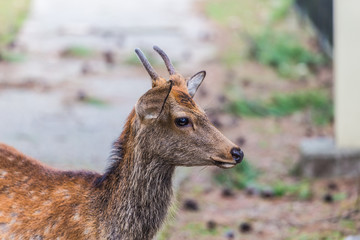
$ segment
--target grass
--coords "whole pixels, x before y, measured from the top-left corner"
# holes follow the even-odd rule
[[[208,0],[205,5],[205,12],[208,17],[223,26],[227,28],[232,28],[240,24],[244,31],[250,33],[258,31],[262,27],[261,22],[265,20],[261,14],[255,13],[248,9],[259,9],[262,13],[263,9],[272,9],[271,1],[263,0],[254,1],[252,0],[244,0],[240,1],[236,0]]]
[[[287,238],[285,239],[288,240],[341,240],[345,237],[342,233],[337,231],[318,233],[299,233],[298,231],[294,231],[294,235]]]
[[[275,196],[281,197],[282,196],[290,196],[300,200],[307,200],[311,199],[312,195],[312,192],[310,182],[306,180],[291,184],[288,184],[280,181],[272,185],[272,188]]]
[[[269,1],[261,0],[260,1],[244,0],[240,2],[237,0],[208,0],[204,6],[206,15],[224,28],[228,30],[229,34],[229,39],[225,40],[226,47],[221,50],[220,57],[220,61],[227,66],[226,67],[230,68],[240,63],[247,58],[246,54],[247,44],[244,40],[243,35],[251,34],[260,31],[262,25],[258,15],[248,10],[249,9],[268,9],[271,5]],[[241,24],[241,33],[238,29]]]
[[[347,198],[347,194],[342,192],[338,193],[337,193],[333,195],[334,202],[335,201],[341,201]]]
[[[242,189],[249,187],[256,189],[260,192],[264,190],[269,190],[273,193],[275,197],[280,197],[287,196],[295,198],[299,200],[307,200],[311,199],[312,195],[311,183],[307,180],[302,181],[293,183],[286,183],[281,181],[270,184],[262,184],[258,182],[258,178],[261,172],[258,170],[247,161],[245,161],[236,167],[225,171],[221,171],[215,174],[214,178],[221,186],[225,186],[229,188]]]
[[[230,188],[234,188],[243,189],[255,183],[256,180],[259,174],[258,170],[247,161],[245,160],[239,165],[233,168],[226,171],[221,171],[215,175],[215,181],[219,183],[223,186],[226,186]]]
[[[206,13],[209,17],[222,24],[228,24],[231,19],[232,16],[238,16],[243,10],[244,12],[243,8],[239,2],[240,1],[230,0],[226,0],[222,1],[209,1],[205,9]]]
[[[90,96],[89,96],[86,95],[81,98],[78,100],[84,103],[98,107],[104,107],[108,106],[108,103],[105,101],[96,97]]]
[[[5,61],[8,62],[21,62],[25,60],[26,58],[26,56],[24,54],[16,52],[9,51],[3,50],[2,52],[0,47],[0,58]]]
[[[356,232],[356,222],[354,220],[348,219],[341,219],[343,220],[339,220],[341,221],[339,222],[342,229],[344,229],[349,230],[354,232],[355,230]]]
[[[277,1],[273,1],[273,9],[271,12],[271,21],[273,22],[277,22],[282,20],[286,17],[287,17],[292,6],[294,2],[294,0],[275,0]]]
[[[308,109],[315,124],[320,125],[324,125],[332,122],[334,113],[333,112],[333,104],[331,98],[323,90],[304,90],[291,93],[281,94],[275,94],[267,100],[249,100],[247,99],[234,101],[228,105],[228,110],[232,113],[242,116],[257,117],[265,117],[270,116],[281,117],[290,115],[296,112]]]
[[[0,0],[0,49],[11,43],[15,38],[23,23],[26,18],[28,11],[30,0]]]
[[[245,59],[246,59],[246,54],[243,54],[241,47],[235,45],[225,50],[221,53],[220,59],[221,57],[221,61],[226,67],[230,68],[240,63]]]
[[[324,64],[325,60],[321,54],[312,52],[303,47],[301,43],[292,35],[284,33],[279,33],[272,31],[264,31],[259,34],[255,35],[250,38],[251,45],[249,53],[250,57],[263,64],[273,67],[281,77],[290,78],[296,78],[300,76],[308,75],[314,66]]]
[[[95,97],[90,97],[86,99],[85,102],[92,105],[99,106],[106,106],[107,104],[106,102],[100,99],[94,98]]]
[[[300,31],[294,29],[293,24],[288,24],[289,20],[295,17],[290,14],[294,0],[275,0],[269,1],[261,0],[257,1],[243,0],[240,2],[236,0],[208,0],[205,6],[206,15],[230,31],[229,39],[221,53],[221,61],[229,68],[233,67],[242,62],[246,57],[271,67],[282,77],[293,79],[309,75],[314,68],[314,66],[326,64],[328,60],[321,54],[310,50],[305,47],[306,35],[297,33]],[[256,13],[248,9],[257,9]]]
[[[94,51],[90,48],[89,48],[85,46],[75,45],[67,48],[62,52],[62,56],[67,57],[74,57],[85,58],[90,57],[94,55]]]
[[[182,230],[190,233],[192,237],[196,238],[198,236],[215,236],[219,235],[219,231],[218,228],[216,229],[211,230],[207,229],[204,225],[196,222],[191,222],[184,226]]]
[[[260,10],[264,8],[269,9],[270,14],[269,19],[265,19],[271,22],[276,22],[281,20],[285,18],[288,14],[293,4],[294,0],[280,0],[266,1],[262,0],[254,1],[223,0],[222,0],[209,0],[205,7],[205,11],[207,15],[212,19],[223,25],[228,25],[237,19],[240,21],[245,19],[247,23],[254,18],[259,18],[259,16],[247,10],[250,9],[260,9]],[[253,27],[251,23],[249,23],[252,27],[256,28],[261,25],[257,22],[252,21],[254,25]]]
[[[10,44],[14,42],[19,31],[23,24],[23,23],[27,16],[30,0],[0,0],[0,60],[12,62],[18,62],[24,60],[24,56],[20,54],[15,53],[5,50]]]

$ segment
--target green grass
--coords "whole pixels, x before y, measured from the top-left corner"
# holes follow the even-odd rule
[[[226,186],[230,188],[234,188],[243,189],[255,183],[256,180],[259,174],[258,170],[247,161],[246,160],[242,162],[242,163],[235,167],[226,171],[221,171],[214,176],[216,182],[220,183],[222,186]]]
[[[287,17],[290,10],[293,5],[294,0],[271,0],[273,1],[261,0],[254,1],[252,0],[207,0],[205,7],[205,12],[208,17],[221,24],[221,25],[228,26],[232,24],[236,21],[246,23],[246,26],[241,26],[246,28],[246,31],[256,30],[263,26],[261,26],[261,22],[265,21],[269,24],[272,24],[278,21],[280,21]],[[249,9],[256,9],[258,12],[249,11]],[[264,13],[266,12],[268,14],[257,14],[260,12]]]
[[[339,221],[341,228],[342,226],[342,229],[350,230],[354,232],[355,230],[356,232],[356,224],[355,220],[349,219],[342,219],[341,221],[340,219],[340,223]]]
[[[341,201],[347,198],[347,194],[342,192],[338,193],[337,193],[333,195],[334,201]]]
[[[189,223],[183,227],[182,231],[185,231],[190,233],[192,237],[196,238],[198,236],[215,236],[219,235],[219,230],[218,228],[211,230],[207,229],[204,225],[196,222],[191,222]]]
[[[108,103],[105,101],[101,99],[91,96],[85,96],[84,99],[80,100],[84,103],[98,107],[104,107],[108,106]]]
[[[312,196],[311,182],[307,180],[302,181],[294,183],[287,183],[279,181],[271,184],[263,184],[258,182],[258,178],[261,172],[258,170],[247,161],[245,161],[236,167],[225,171],[220,171],[214,175],[215,181],[221,185],[229,188],[242,189],[249,187],[257,189],[260,191],[265,190],[271,190],[274,194],[275,197],[281,197],[286,196],[295,198],[299,200],[309,200]]]
[[[245,99],[234,101],[228,105],[228,110],[236,115],[254,117],[265,117],[270,116],[281,117],[290,115],[296,112],[308,109],[315,124],[320,125],[324,125],[332,122],[333,116],[333,104],[331,98],[324,91],[318,90],[308,90],[304,91],[299,91],[291,93],[281,94],[276,94],[265,100],[251,100]]]
[[[302,36],[302,42],[295,35],[294,29],[287,22],[287,20],[294,17],[289,14],[295,0],[274,0],[270,1],[260,0],[256,1],[248,0],[208,0],[205,5],[205,12],[207,16],[224,27],[229,31],[227,46],[221,52],[221,60],[226,66],[231,68],[242,62],[246,57],[271,67],[282,77],[293,79],[311,74],[315,66],[326,64],[327,60],[322,54],[311,51],[304,46],[304,40]],[[256,12],[250,10],[256,8]]]
[[[264,19],[249,9],[256,9],[262,12],[265,9],[271,11],[272,7],[271,1],[263,0],[259,0],[255,1],[251,0],[241,0],[243,1],[235,0],[207,0],[205,6],[205,14],[211,19],[223,26],[232,28],[240,25],[244,31],[250,33],[258,31],[262,27],[261,23]]]
[[[299,233],[298,231],[294,231],[294,232],[293,236],[287,237],[286,240],[341,240],[345,237],[343,233],[337,231],[329,232],[331,231],[320,233]]]
[[[21,54],[13,53],[5,49],[10,43],[14,42],[19,31],[22,26],[25,19],[26,19],[29,7],[30,0],[0,0],[0,60],[12,62],[17,62],[22,61],[26,58]]]
[[[18,32],[27,16],[30,0],[0,0],[0,50],[14,40]]]
[[[94,98],[95,97],[90,97],[86,99],[85,102],[91,105],[102,107],[108,105],[106,102],[100,99]]]
[[[90,57],[94,55],[94,50],[90,48],[85,46],[75,45],[67,48],[63,51],[62,56],[67,57],[74,57],[85,58]]]
[[[285,78],[296,78],[300,76],[308,75],[313,67],[317,65],[325,64],[325,59],[321,54],[312,52],[303,47],[301,43],[292,35],[284,33],[279,33],[272,31],[267,31],[267,30],[251,37],[251,45],[249,53],[249,56],[262,64],[267,65],[275,69],[279,75]]]
[[[236,16],[240,14],[240,13],[244,11],[243,6],[238,2],[240,1],[233,0],[215,1],[217,0],[209,1],[205,9],[206,13],[209,17],[222,24],[228,24],[230,20],[231,16]]]
[[[246,59],[246,55],[242,52],[240,47],[238,46],[234,46],[230,48],[232,49],[224,50],[226,51],[222,52],[220,57],[223,64],[229,68],[230,68],[233,66],[235,66],[240,63],[245,59]]]
[[[246,51],[248,48],[247,43],[244,38],[244,35],[252,34],[261,30],[262,26],[261,20],[258,16],[247,9],[267,9],[272,6],[269,1],[263,0],[256,1],[248,0],[239,1],[237,0],[207,0],[204,7],[205,13],[208,17],[229,31],[229,38],[225,48],[219,53],[221,62],[225,65],[230,68],[241,62],[247,58]],[[239,26],[241,26],[241,32],[238,30]]]
[[[278,182],[272,185],[272,189],[274,193],[274,195],[279,197],[284,196],[289,196],[294,197],[300,200],[309,200],[312,196],[312,192],[310,182],[306,180],[296,183],[288,184],[281,181]]]
[[[275,0],[277,1],[273,1],[273,9],[271,12],[271,21],[274,22],[280,21],[284,19],[284,18],[288,16],[290,10],[294,3],[294,0]]]
[[[21,62],[25,60],[26,58],[26,56],[24,54],[10,51],[2,51],[0,50],[1,59],[7,62]]]

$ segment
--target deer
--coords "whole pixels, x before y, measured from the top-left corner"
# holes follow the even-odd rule
[[[158,75],[140,49],[134,50],[152,80],[152,88],[140,97],[127,119],[122,132],[113,145],[109,166],[103,174],[87,171],[73,171],[57,170],[21,153],[8,145],[0,144],[0,239],[77,239],[109,239],[142,240],[153,239],[164,222],[173,198],[172,180],[175,168],[179,166],[214,166],[229,169],[243,161],[244,152],[213,126],[203,110],[194,102],[193,97],[207,74],[203,70],[186,79],[176,71],[167,54],[155,45],[153,48],[163,60],[170,76],[168,80]]]

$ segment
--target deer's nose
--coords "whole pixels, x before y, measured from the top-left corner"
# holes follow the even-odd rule
[[[232,156],[236,163],[240,163],[243,159],[244,155],[243,151],[239,148],[237,147],[233,147],[230,152]]]

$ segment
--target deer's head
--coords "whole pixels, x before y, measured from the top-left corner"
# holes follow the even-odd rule
[[[166,163],[177,166],[198,166],[215,165],[224,168],[229,168],[234,166],[242,161],[244,155],[240,148],[233,143],[219,132],[211,123],[203,110],[194,102],[193,98],[196,92],[206,75],[205,71],[199,72],[190,78],[186,79],[177,73],[170,60],[166,54],[159,48],[154,45],[154,50],[159,53],[164,61],[170,75],[169,80],[160,77],[152,67],[140,49],[135,50],[139,58],[152,79],[152,88],[143,95],[138,101],[135,107],[135,120],[137,141],[141,142],[142,148],[149,148],[150,152]]]

